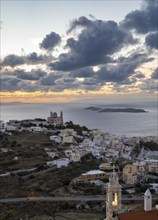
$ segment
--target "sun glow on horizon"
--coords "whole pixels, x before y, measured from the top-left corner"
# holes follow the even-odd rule
[[[0,97],[2,103],[15,102],[23,102],[36,103],[40,102],[44,103],[51,102],[66,102],[66,103],[80,100],[84,100],[88,97],[89,98],[93,97],[97,98],[97,96],[102,95],[108,96],[111,95],[120,95],[137,94],[141,94],[141,90],[140,90],[137,88],[132,88],[127,90],[126,93],[119,92],[117,91],[113,91],[112,88],[105,87],[100,90],[96,91],[79,90],[65,90],[61,92],[45,92],[41,91],[29,92],[22,91],[6,92],[1,92]]]

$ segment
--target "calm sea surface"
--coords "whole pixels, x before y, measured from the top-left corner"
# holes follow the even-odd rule
[[[64,117],[64,122],[72,120],[73,122],[78,124],[87,126],[89,128],[96,128],[102,131],[107,132],[114,134],[120,135],[135,136],[144,136],[153,135],[158,136],[158,114],[156,106],[142,105],[130,105],[124,104],[106,105],[108,104],[102,105],[97,104],[70,103],[62,104],[57,103],[35,104],[14,103],[1,104],[0,111],[0,119],[6,122],[12,119],[23,120],[21,119],[47,118],[51,110],[58,113],[63,109]],[[146,113],[100,113],[93,111],[85,110],[84,107],[94,106],[106,108],[110,107],[117,108],[124,108],[128,107],[137,108],[142,108],[150,112]]]

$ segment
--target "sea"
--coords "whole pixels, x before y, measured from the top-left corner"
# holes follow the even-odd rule
[[[140,137],[147,136],[158,136],[158,114],[157,105],[150,103],[129,104],[125,103],[109,104],[107,103],[92,103],[72,102],[70,103],[1,103],[0,110],[0,120],[7,122],[10,120],[14,119],[18,120],[40,118],[47,119],[51,111],[56,112],[59,114],[62,109],[64,117],[64,122],[70,121],[70,120],[77,124],[83,125],[91,129],[98,129],[104,132],[116,135],[122,136],[124,135],[129,137],[140,136]],[[99,113],[96,111],[87,110],[84,108],[92,106],[94,107],[107,108],[141,108],[149,112],[145,113],[128,113],[122,112],[123,113],[114,112],[113,113],[105,112]]]

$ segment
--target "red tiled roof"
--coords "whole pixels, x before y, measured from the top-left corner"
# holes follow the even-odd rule
[[[158,220],[158,210],[147,211],[141,210],[139,211],[134,211],[126,213],[119,214],[118,219],[121,220]]]

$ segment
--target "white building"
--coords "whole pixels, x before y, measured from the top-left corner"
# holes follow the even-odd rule
[[[118,144],[119,146],[120,140],[119,139],[116,139],[112,140],[110,145],[111,145],[112,148],[115,148]]]
[[[145,160],[147,167],[148,172],[150,173],[154,173],[158,174],[158,160]]]
[[[65,156],[69,158],[71,160],[69,161],[76,162],[80,161],[81,157],[80,153],[78,151],[74,150],[75,151],[70,150],[66,150],[65,152]]]
[[[150,183],[151,189],[153,189],[156,193],[157,195],[158,193],[158,183]]]
[[[71,161],[67,158],[63,158],[53,161],[55,163],[53,164],[57,166],[57,168],[66,167],[67,167],[70,162]]]
[[[5,148],[0,148],[0,151],[1,149],[2,153],[6,153],[12,150]]]
[[[105,156],[108,158],[109,157],[115,158],[119,158],[119,154],[120,152],[114,149],[108,149]]]
[[[95,137],[94,135],[93,141],[96,145],[100,145],[101,143],[101,135],[96,135]]]
[[[51,140],[57,143],[61,143],[62,139],[61,141],[61,137],[54,135],[52,136],[50,136],[50,140]]]
[[[143,182],[146,178],[146,164],[143,162],[137,162],[135,163],[126,165],[123,169],[123,181],[127,184],[136,184],[138,182]]]
[[[9,131],[18,131],[19,129],[19,125],[12,125],[8,123],[6,125],[6,130]]]
[[[79,162],[81,160],[81,156],[80,153],[76,152],[73,152],[71,155],[70,160],[73,162]]]
[[[100,157],[101,155],[99,150],[97,150],[93,149],[91,152],[94,158],[95,157]]]
[[[42,128],[38,126],[32,126],[28,129],[32,132],[39,132],[43,131],[43,128]]]
[[[46,151],[48,152],[46,152],[49,157],[53,158],[58,155],[55,153],[57,152]]]
[[[63,144],[67,144],[65,143],[70,144],[75,144],[76,142],[73,136],[64,136],[62,142]]]
[[[82,146],[86,148],[87,147],[88,148],[96,146],[95,145],[94,141],[93,143],[89,138],[86,138],[86,140],[85,138],[81,144]]]

